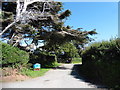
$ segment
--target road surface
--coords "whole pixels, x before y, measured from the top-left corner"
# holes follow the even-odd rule
[[[75,71],[73,70],[72,69],[74,65],[75,64],[63,64],[62,66],[56,69],[53,69],[49,71],[43,76],[32,79],[31,79],[24,81],[10,82],[4,83],[6,82],[2,83],[2,88],[96,88],[96,86],[89,83],[85,82],[81,79],[75,77],[79,77]]]

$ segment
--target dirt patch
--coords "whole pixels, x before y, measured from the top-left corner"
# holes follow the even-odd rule
[[[29,79],[30,79],[30,77],[20,74],[18,70],[16,69],[9,68],[6,68],[2,69],[2,77],[1,75],[2,79],[1,81],[4,82],[10,82],[19,81],[23,81]]]
[[[2,82],[8,82],[19,81],[23,81],[31,78],[28,77],[23,75],[12,75],[10,76],[6,76],[2,77]]]

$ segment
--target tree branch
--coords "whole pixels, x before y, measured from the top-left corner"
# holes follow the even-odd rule
[[[0,36],[12,26],[17,22],[15,21],[13,22],[6,27],[0,34]]]

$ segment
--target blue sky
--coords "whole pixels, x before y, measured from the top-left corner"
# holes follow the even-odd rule
[[[64,9],[67,10],[65,9],[70,9],[72,13],[72,14],[68,19],[67,21],[66,19],[65,25],[68,25],[73,26],[74,30],[75,29],[80,27],[84,29],[82,30],[87,30],[87,31],[91,30],[96,29],[96,31],[99,33],[96,35],[92,37],[94,37],[96,41],[108,40],[112,38],[117,37],[118,33],[118,3],[116,2],[63,2]]]

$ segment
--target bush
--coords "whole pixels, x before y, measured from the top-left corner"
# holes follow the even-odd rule
[[[13,66],[17,67],[22,66],[27,64],[29,60],[29,54],[27,52],[23,51],[16,47],[14,47],[10,45],[0,42],[2,45],[1,52],[2,50],[2,66],[4,67],[8,66],[6,67],[10,66],[14,67]]]
[[[120,88],[120,39],[116,39],[116,40],[107,41],[99,42],[93,44],[85,49],[82,53],[82,61],[83,65],[82,66],[84,75],[89,78],[98,82],[100,82],[110,87],[111,88]]]
[[[54,67],[56,63],[57,59],[56,61],[56,55],[50,54],[49,52],[41,51],[37,53],[34,53],[30,54],[30,59],[29,63],[35,64],[36,63],[40,63],[41,65],[41,67]]]

